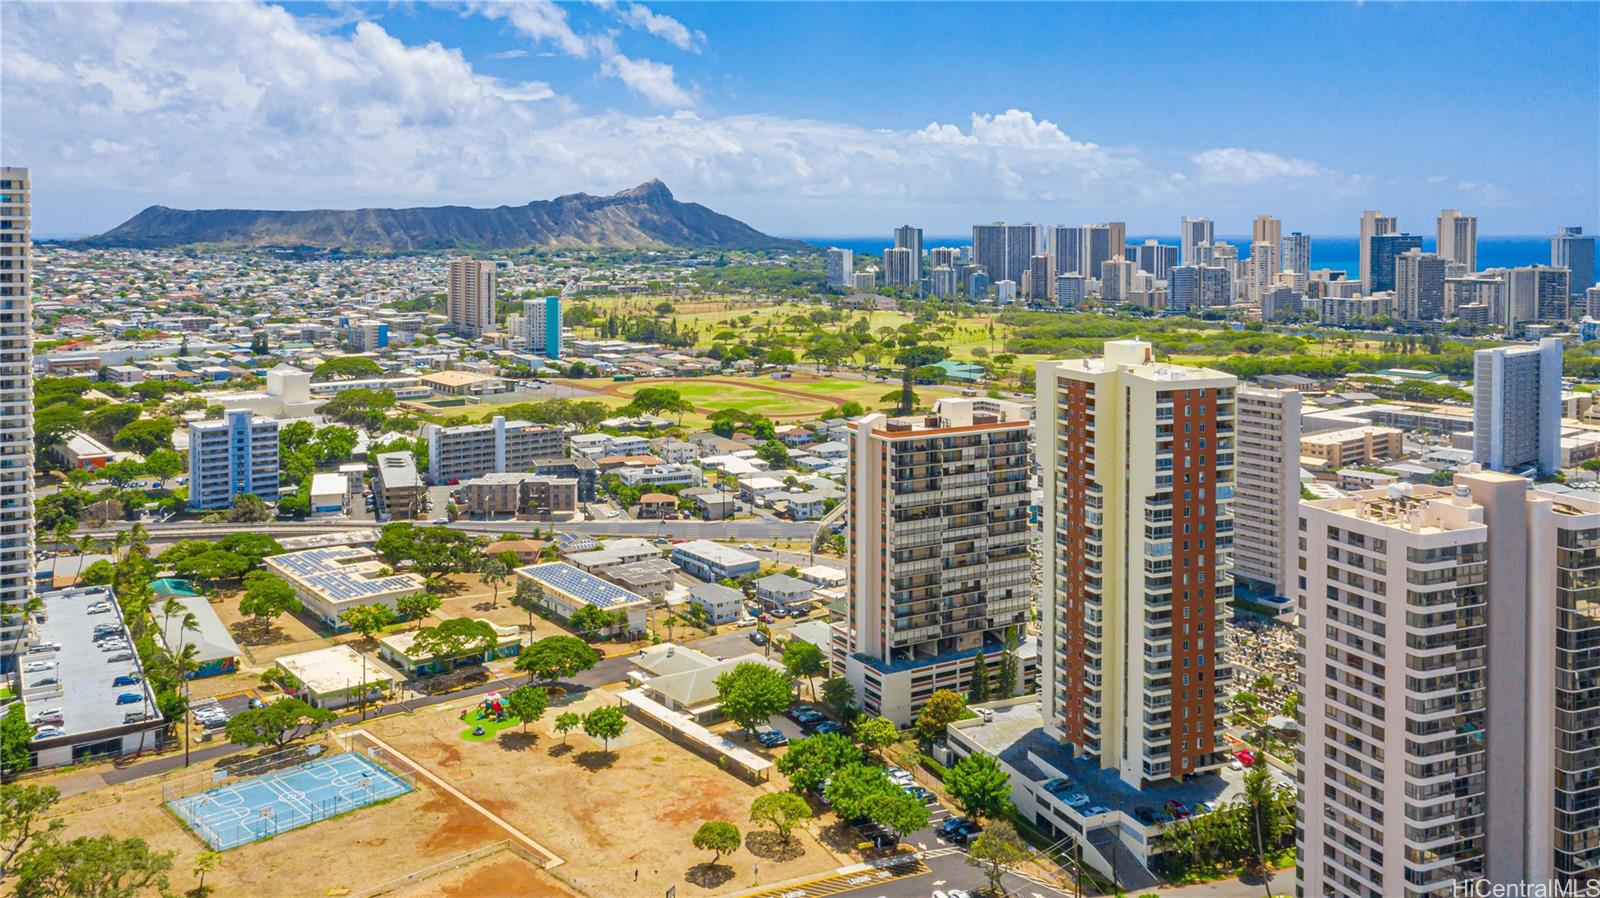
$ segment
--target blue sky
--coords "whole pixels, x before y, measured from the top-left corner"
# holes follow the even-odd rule
[[[908,221],[945,235],[994,218],[1073,223],[1123,218],[1134,233],[1173,233],[1180,214],[1210,215],[1223,233],[1241,233],[1260,212],[1312,234],[1351,233],[1363,207],[1399,214],[1404,229],[1426,232],[1440,207],[1478,213],[1481,234],[1550,233],[1558,224],[1600,225],[1600,4],[1248,4],[760,3],[562,4],[535,2],[456,4],[0,4],[0,136],[7,162],[35,168],[37,229],[43,234],[104,230],[147,205],[298,208],[374,205],[515,204],[568,192],[608,193],[659,176],[678,194],[778,234],[868,235]]]

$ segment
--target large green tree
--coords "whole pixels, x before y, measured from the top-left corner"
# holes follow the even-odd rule
[[[789,780],[792,789],[798,792],[822,788],[824,782],[840,769],[860,763],[864,758],[862,750],[841,733],[824,733],[797,740],[790,745],[787,752],[777,759],[776,766]]]
[[[20,857],[16,871],[16,898],[132,898],[152,890],[165,895],[170,886],[167,874],[172,869],[174,851],[152,851],[142,838],[80,837],[64,843],[52,842],[42,845]]]
[[[840,818],[847,820],[868,815],[874,801],[880,798],[905,793],[891,781],[883,768],[866,764],[856,763],[845,767],[835,772],[825,788],[824,795]]]
[[[547,711],[549,695],[545,689],[524,685],[513,690],[506,696],[507,706],[511,713],[518,717],[522,726],[522,732],[526,733],[528,724],[542,718]]]
[[[788,675],[761,662],[750,661],[738,664],[733,669],[717,677],[715,683],[718,693],[720,707],[726,716],[748,731],[752,731],[773,716],[785,710],[793,699],[794,681]]]
[[[297,698],[284,698],[257,709],[242,710],[225,724],[225,733],[231,742],[242,745],[271,745],[280,749],[290,742],[308,735],[336,719],[336,715],[331,711],[313,706]]]
[[[395,615],[392,609],[381,603],[351,607],[339,614],[338,620],[347,627],[369,640],[395,621]]]
[[[792,792],[763,793],[752,802],[749,820],[754,823],[764,823],[772,825],[781,839],[788,843],[794,825],[812,816],[809,806],[804,798]]]
[[[943,737],[948,724],[964,718],[969,715],[965,701],[961,695],[951,690],[939,689],[932,694],[919,713],[915,726],[919,738],[926,742],[931,742]]]
[[[1003,895],[1002,880],[1005,874],[1025,861],[1029,856],[1028,847],[1009,821],[999,820],[990,823],[985,830],[974,839],[968,849],[968,864],[981,869],[989,881],[989,893]]]
[[[33,729],[28,723],[23,702],[13,702],[0,720],[0,773],[4,773],[8,779],[28,769],[30,755],[29,746],[34,734]]]
[[[609,752],[609,740],[619,737],[626,727],[626,717],[620,706],[606,705],[592,710],[585,715],[582,722],[582,730],[592,738],[602,739],[605,751]]]
[[[815,678],[826,671],[826,661],[821,649],[812,643],[799,639],[790,639],[783,650],[782,663],[787,673],[794,678],[807,680],[814,701],[816,695]]]
[[[557,635],[541,639],[522,649],[516,662],[516,669],[529,673],[530,681],[551,682],[567,678],[594,667],[600,659],[599,654],[582,640],[575,637]]]
[[[252,617],[255,627],[263,628],[274,618],[285,613],[298,613],[303,607],[293,587],[280,577],[265,571],[253,571],[245,576],[245,591],[239,602],[239,613]]]
[[[716,866],[724,855],[729,854],[737,850],[741,843],[740,833],[734,824],[724,821],[707,821],[697,830],[692,839],[693,846],[698,850],[712,851],[715,855],[709,865]]]
[[[51,842],[65,826],[65,821],[52,813],[60,797],[57,787],[14,783],[0,784],[0,872],[12,869],[14,860],[37,846]]]
[[[498,644],[498,636],[492,624],[482,620],[460,617],[445,620],[434,626],[421,628],[415,632],[412,644],[413,657],[425,657],[431,660],[452,660],[469,655],[480,655],[493,649]]]
[[[944,783],[947,791],[966,815],[975,819],[995,818],[1002,815],[1010,803],[1010,789],[1009,776],[992,756],[980,753],[973,753],[964,757],[948,770]]]

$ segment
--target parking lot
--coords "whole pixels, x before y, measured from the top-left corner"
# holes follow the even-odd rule
[[[23,656],[23,700],[30,718],[50,717],[52,729],[44,729],[38,738],[67,737],[121,727],[157,713],[120,611],[105,588],[65,590],[41,595],[45,602],[44,619],[39,628],[41,645],[56,645],[56,650],[35,650]],[[97,626],[103,637],[96,640]]]

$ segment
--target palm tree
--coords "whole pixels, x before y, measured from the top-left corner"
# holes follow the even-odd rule
[[[27,622],[32,615],[44,609],[44,601],[36,595],[32,595],[20,604],[0,604],[0,615],[20,615],[22,620],[17,632],[11,651],[12,656],[17,656],[20,651],[20,644],[28,629]]]
[[[115,533],[112,543],[114,561],[121,561],[124,556],[124,549],[128,546],[131,535],[130,531],[124,530],[120,530]]]
[[[172,654],[172,668],[179,677],[184,687],[184,732],[185,766],[189,765],[190,737],[190,722],[191,716],[188,712],[190,697],[190,681],[192,676],[198,669],[198,648],[185,639],[178,651]],[[183,631],[198,630],[198,624],[193,614],[185,614],[183,622]]]
[[[498,558],[491,558],[483,563],[481,570],[482,579],[493,586],[492,608],[497,605],[499,588],[510,579],[511,571],[506,562]]]
[[[170,617],[184,615],[186,611],[184,606],[174,597],[169,596],[161,606],[159,613],[162,617],[162,633],[166,633],[169,627]]]
[[[142,522],[135,522],[128,532],[129,551],[144,555],[148,555],[148,546],[149,534]]]

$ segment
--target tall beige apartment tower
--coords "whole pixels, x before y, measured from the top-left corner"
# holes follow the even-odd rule
[[[1302,395],[1296,390],[1275,390],[1244,386],[1237,390],[1236,498],[1234,504],[1235,535],[1233,561],[1234,581],[1273,596],[1293,597],[1297,548],[1292,535],[1297,520],[1300,497],[1300,446]]]
[[[1220,655],[1219,624],[1227,615],[1233,585],[1229,570],[1232,549],[1236,419],[1236,378],[1223,372],[1155,362],[1150,345],[1137,339],[1106,342],[1102,358],[1039,363],[1036,420],[1044,496],[1043,585],[1040,596],[1045,731],[1134,787],[1214,770],[1224,761],[1222,684],[1232,675]]]
[[[34,504],[33,463],[34,459],[31,300],[31,187],[28,168],[0,167],[0,604],[18,608],[33,592]],[[21,615],[0,615],[0,671],[15,669],[15,659],[5,657],[5,651],[29,645],[31,623]]]
[[[1254,219],[1252,225],[1252,240],[1250,260],[1252,277],[1250,299],[1258,304],[1262,295],[1276,283],[1277,276],[1282,269],[1282,225],[1280,220],[1268,215],[1261,215]]]
[[[1371,238],[1397,232],[1397,222],[1395,216],[1385,216],[1379,211],[1367,210],[1362,213],[1360,225],[1358,254],[1359,276],[1364,294],[1370,294],[1372,290],[1371,265],[1372,261],[1371,250]]]
[[[1299,894],[1310,896],[1426,898],[1471,894],[1474,882],[1578,885],[1594,877],[1600,854],[1600,787],[1595,756],[1600,739],[1600,665],[1593,648],[1600,640],[1600,616],[1592,599],[1600,552],[1600,501],[1580,495],[1542,492],[1526,478],[1488,471],[1458,474],[1452,487],[1398,486],[1301,504],[1301,708],[1304,737],[1299,754]]]
[[[1463,214],[1458,210],[1448,209],[1441,212],[1436,220],[1437,234],[1436,252],[1441,257],[1467,266],[1468,273],[1476,271],[1477,229],[1477,216]]]
[[[463,257],[449,262],[449,277],[447,301],[447,311],[450,326],[462,335],[480,336],[493,328],[496,321],[496,275],[494,262]]]
[[[1016,694],[1037,674],[1037,643],[1024,633],[1032,596],[1029,512],[1030,426],[1027,406],[996,399],[940,399],[931,414],[891,418],[874,413],[851,424],[849,471],[849,616],[833,630],[833,665],[854,687],[864,711],[908,725],[936,689],[968,693],[974,676],[996,677],[1008,630],[1018,638],[1020,681],[1011,685]],[[986,668],[976,669],[980,652]]]

